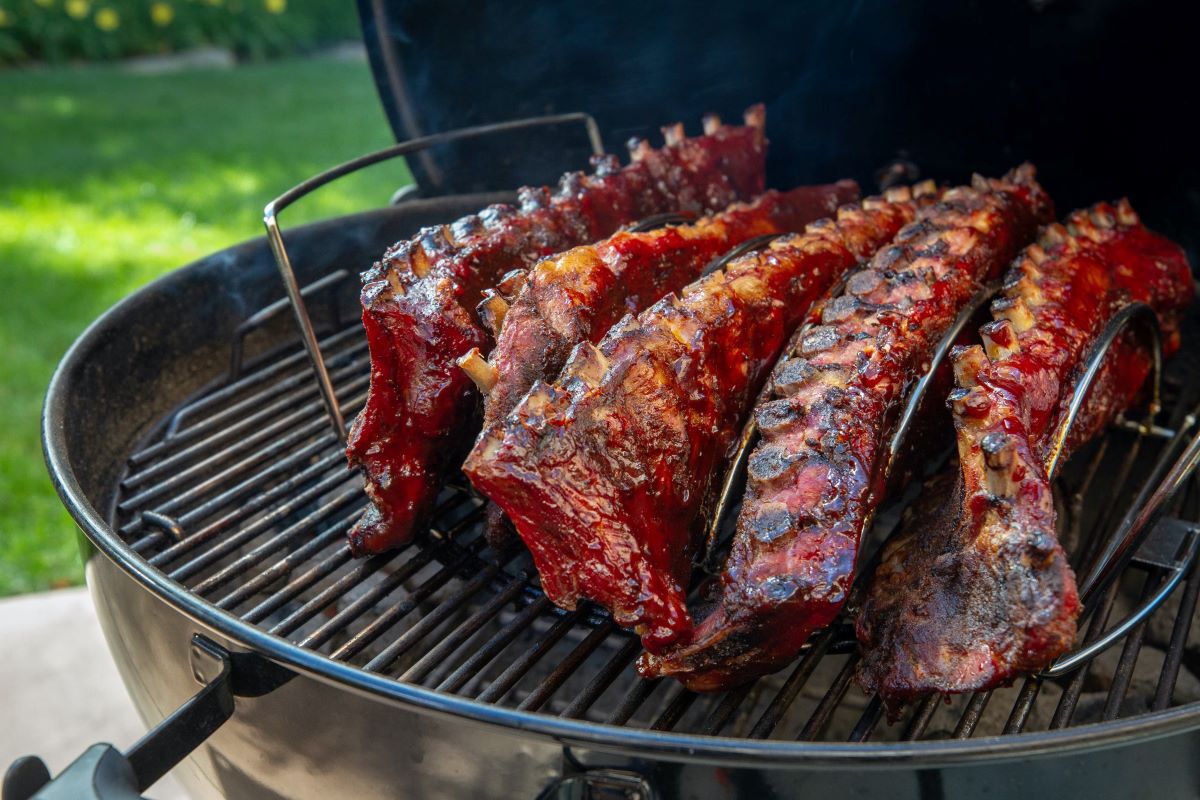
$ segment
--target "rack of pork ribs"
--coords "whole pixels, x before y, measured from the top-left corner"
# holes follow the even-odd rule
[[[735,202],[758,199],[691,227],[697,234],[666,233],[657,251],[654,239],[609,240],[604,257],[623,254],[633,265],[621,279],[634,290],[623,295],[612,287],[591,294],[617,306],[635,307],[689,281],[696,258],[721,251],[756,233],[789,230],[829,213],[838,203],[858,197],[853,182],[763,195],[766,146],[762,106],[746,111],[745,126],[726,126],[715,115],[704,118],[704,135],[688,139],[680,123],[664,128],[665,146],[655,150],[644,140],[630,141],[631,162],[623,167],[612,155],[594,159],[594,174],[567,173],[553,191],[549,187],[520,189],[517,206],[497,205],[448,225],[426,229],[391,248],[364,276],[361,298],[372,367],[368,398],[351,431],[347,451],[350,462],[363,470],[371,505],[349,536],[355,554],[379,553],[406,543],[426,518],[448,471],[458,463],[476,433],[478,397],[469,376],[455,364],[462,354],[489,350],[509,300],[530,267],[545,257],[603,239],[629,223],[669,212],[692,215],[723,210]],[[575,336],[592,324],[598,332],[613,314],[596,307],[596,319],[569,322],[564,335]],[[690,246],[689,258],[675,264],[663,254],[681,242]],[[518,300],[514,316],[523,320],[538,303]],[[533,280],[523,293],[538,298],[541,281]],[[571,271],[581,264],[567,257],[561,269]],[[506,378],[500,388],[501,396],[513,381]]]
[[[520,208],[497,207],[398,244],[365,277],[363,307],[373,362],[370,399],[352,430],[349,454],[364,469],[373,506],[351,535],[355,553],[378,552],[404,543],[418,531],[445,473],[459,463],[475,488],[492,502],[488,536],[496,548],[512,546],[512,529],[528,547],[548,598],[565,609],[591,601],[642,638],[641,674],[674,677],[698,692],[729,688],[783,667],[842,613],[857,576],[864,533],[894,485],[900,444],[915,424],[950,429],[923,395],[951,383],[940,359],[1012,264],[979,345],[955,348],[950,401],[960,458],[955,472],[929,484],[907,523],[856,587],[861,684],[893,705],[924,694],[984,689],[1043,668],[1072,646],[1080,606],[1072,573],[1057,539],[1049,486],[1058,462],[1137,402],[1154,359],[1144,337],[1125,329],[1084,379],[1088,354],[1134,306],[1157,318],[1167,353],[1177,347],[1179,319],[1193,292],[1189,268],[1180,248],[1144,228],[1126,201],[1074,213],[1060,226],[1031,166],[947,190],[927,182],[858,201],[854,182],[763,192],[763,114],[756,107],[741,128],[706,119],[704,136],[686,139],[679,125],[666,129],[664,149],[635,142],[629,166],[602,159],[594,176],[566,176],[557,190],[522,190]],[[740,491],[740,508],[728,554],[718,575],[698,582],[693,570]]]

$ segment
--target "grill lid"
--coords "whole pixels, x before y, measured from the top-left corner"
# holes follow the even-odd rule
[[[1200,156],[1191,141],[1177,86],[1194,73],[1193,38],[1200,25],[1200,5],[1183,3],[1146,7],[1131,0],[1079,3],[1045,0],[1022,3],[774,3],[764,0],[704,5],[677,0],[652,6],[630,0],[596,3],[358,0],[365,40],[382,102],[397,139],[519,117],[584,110],[596,117],[610,152],[621,152],[627,138],[658,133],[651,126],[681,119],[692,125],[705,110],[732,116],[756,101],[767,103],[772,185],[800,185],[853,176],[864,186],[875,185],[879,170],[898,160],[941,180],[963,183],[971,170],[996,174],[1023,160],[1033,161],[1062,209],[1079,207],[1127,192],[1148,223],[1196,253],[1200,208],[1186,198],[1200,183]],[[426,194],[482,190],[550,182],[558,177],[535,154],[573,148],[574,163],[584,163],[587,145],[563,130],[445,147],[412,166]]]

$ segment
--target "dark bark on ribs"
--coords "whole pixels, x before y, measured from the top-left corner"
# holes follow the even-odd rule
[[[471,382],[454,360],[473,347],[487,349],[490,340],[473,309],[482,291],[512,269],[525,269],[542,257],[613,234],[620,226],[652,214],[680,210],[699,212],[719,209],[762,192],[764,180],[765,141],[761,106],[747,112],[747,127],[722,126],[716,118],[705,119],[706,136],[685,139],[681,124],[664,129],[668,146],[655,151],[644,141],[631,144],[633,163],[621,168],[614,158],[598,159],[595,175],[566,174],[556,190],[523,188],[518,208],[499,205],[441,228],[430,228],[390,249],[383,260],[364,275],[363,318],[373,363],[367,403],[351,430],[347,452],[351,463],[363,469],[372,505],[349,536],[355,554],[380,552],[406,543],[432,506],[448,468],[454,465],[473,437],[478,402]]]
[[[481,311],[499,322],[498,336],[488,366],[473,364],[485,384],[484,431],[501,424],[537,379],[550,380],[557,377],[575,345],[583,341],[595,343],[626,313],[637,313],[660,298],[698,278],[705,265],[739,243],[763,234],[800,232],[807,223],[832,214],[841,205],[858,200],[858,187],[852,180],[830,185],[798,188],[788,192],[769,192],[750,203],[733,205],[721,213],[690,224],[639,233],[621,232],[598,244],[581,246],[544,260],[529,271],[519,291],[511,300],[493,292],[482,304]],[[494,547],[510,529],[492,520],[488,531]]]
[[[921,209],[918,221],[908,226],[863,269],[850,277],[842,294],[824,304],[819,325],[803,328],[792,348],[796,356],[779,364],[770,388],[755,412],[762,439],[748,459],[748,482],[732,548],[720,580],[720,596],[691,639],[658,656],[644,656],[641,666],[644,675],[672,675],[694,690],[710,691],[725,688],[774,671],[793,659],[812,632],[830,623],[841,608],[852,581],[861,534],[884,493],[885,451],[909,386],[920,377],[936,344],[981,285],[996,276],[1053,213],[1028,164],[1000,180],[975,179],[973,185],[948,191],[940,204]]]
[[[950,499],[933,487],[899,535],[888,543],[858,620],[858,633],[864,652],[858,678],[866,690],[880,692],[894,709],[904,701],[926,693],[987,690],[1047,665],[1073,645],[1079,604],[1073,574],[1057,538],[1050,482],[1045,465],[1087,352],[1110,318],[1130,301],[1146,302],[1160,315],[1168,351],[1178,347],[1178,318],[1192,296],[1191,272],[1181,249],[1144,228],[1125,201],[1071,214],[1065,227],[1051,225],[1014,265],[1007,278],[1005,295],[993,304],[994,321],[980,329],[984,343],[954,351],[957,388],[951,395],[960,461],[955,477],[940,480]],[[1152,366],[1143,335],[1131,328],[1113,346],[1068,441],[1068,450],[1099,432],[1134,401]]]
[[[743,257],[615,326],[598,345],[578,344],[555,384],[538,381],[503,423],[487,430],[463,466],[473,484],[505,510],[533,555],[547,597],[567,609],[588,598],[611,610],[618,623],[636,629],[649,649],[657,649],[690,632],[685,598],[695,537],[714,479],[772,362],[812,302],[852,266],[888,241],[915,213],[909,189],[895,189],[890,203],[875,198],[840,209],[835,217],[809,225],[804,234],[782,237],[763,250]]]

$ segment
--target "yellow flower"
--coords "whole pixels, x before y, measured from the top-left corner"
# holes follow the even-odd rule
[[[88,0],[66,0],[65,7],[68,15],[75,19],[82,19],[86,17],[91,9]]]
[[[173,7],[167,3],[163,2],[156,2],[151,5],[151,18],[154,23],[161,27],[168,25],[172,22],[174,15]]]
[[[0,8],[0,27],[8,27],[11,23],[11,17],[6,9]]]
[[[96,14],[95,21],[98,28],[109,33],[119,27],[119,16],[117,12],[110,8],[102,8]]]
[[[264,4],[267,11],[273,14],[281,14],[286,10],[287,0],[264,0]]]

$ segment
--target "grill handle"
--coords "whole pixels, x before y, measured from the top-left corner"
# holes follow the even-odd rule
[[[138,800],[145,791],[205,741],[233,715],[235,696],[261,696],[286,683],[294,674],[252,654],[232,654],[198,633],[192,639],[191,662],[194,677],[204,686],[196,694],[145,735],[124,755],[109,743],[99,743],[90,747],[53,780],[45,763],[35,755],[16,759],[5,773],[0,800]]]

